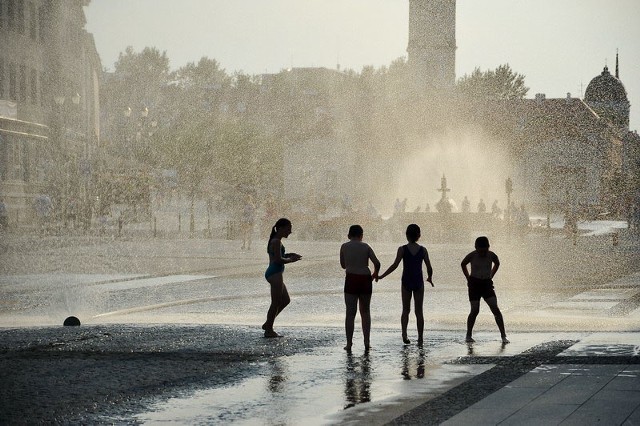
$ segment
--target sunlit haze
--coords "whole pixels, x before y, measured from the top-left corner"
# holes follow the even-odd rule
[[[111,69],[119,54],[130,44],[137,52],[148,45],[167,52],[173,69],[206,56],[217,60],[227,72],[241,71],[249,74],[274,73],[289,67],[323,67],[359,70],[366,65],[383,66],[406,54],[408,30],[408,0],[194,0],[179,2],[164,0],[93,0],[86,10],[88,31],[93,33],[104,68]],[[540,0],[536,1],[512,0],[458,0],[457,5],[457,42],[456,73],[458,78],[478,67],[485,70],[507,63],[517,72],[525,75],[530,97],[543,92],[549,97],[582,96],[589,81],[601,72],[606,63],[613,69],[617,48],[620,55],[620,77],[626,88],[631,105],[631,129],[638,129],[640,122],[640,35],[640,3],[636,0]]]

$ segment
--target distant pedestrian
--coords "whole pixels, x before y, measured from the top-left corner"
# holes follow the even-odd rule
[[[531,225],[530,222],[530,218],[528,213],[525,208],[524,204],[522,204],[520,209],[517,213],[517,224],[520,236],[523,237],[528,233]]]
[[[470,202],[467,197],[468,196],[465,196],[461,206],[463,214],[464,213],[469,213],[470,211]]]
[[[502,212],[502,210],[498,205],[498,200],[494,200],[493,205],[492,203],[491,213],[493,217],[498,218],[499,218]]]
[[[275,319],[290,302],[290,298],[286,287],[283,280],[284,264],[296,262],[301,259],[301,256],[295,253],[286,253],[285,248],[281,242],[282,238],[286,238],[292,233],[292,226],[291,221],[285,218],[280,218],[272,228],[270,234],[267,248],[267,252],[269,256],[269,264],[265,274],[265,278],[271,287],[271,304],[267,313],[267,321],[261,326],[264,331],[264,336],[269,338],[281,336],[274,331],[273,327]]]
[[[242,236],[243,241],[242,242],[241,250],[245,249],[250,250],[251,248],[252,237],[255,219],[256,207],[252,197],[249,195],[246,199],[243,209],[242,216],[241,228]]]
[[[402,309],[401,321],[403,342],[407,345],[411,343],[408,337],[407,331],[409,316],[411,309],[411,299],[414,298],[415,313],[417,325],[418,336],[417,345],[423,346],[424,317],[423,312],[424,288],[424,280],[422,266],[423,262],[427,269],[427,281],[434,287],[432,279],[433,271],[430,261],[427,249],[423,246],[417,243],[421,235],[421,231],[419,226],[415,224],[410,224],[406,230],[406,236],[408,244],[399,247],[395,261],[378,279],[382,279],[394,271],[402,260],[403,264],[403,270],[401,283]]]
[[[361,318],[364,341],[365,351],[370,350],[370,331],[371,325],[370,306],[373,279],[377,278],[380,267],[380,263],[371,247],[362,241],[364,232],[360,225],[352,225],[349,229],[348,235],[349,241],[343,244],[340,249],[340,265],[346,272],[344,291],[346,310],[345,326],[347,343],[344,349],[350,352],[352,347],[353,336],[355,325],[355,317],[359,308]],[[373,275],[369,268],[369,260],[374,265]]]
[[[398,197],[395,201],[394,204],[394,215],[402,212],[402,204]]]
[[[467,280],[468,293],[470,304],[470,311],[467,321],[467,325],[466,342],[470,343],[474,342],[472,335],[474,324],[480,308],[480,299],[483,298],[490,308],[494,316],[497,325],[501,334],[502,344],[510,343],[507,338],[502,314],[498,306],[497,298],[494,288],[492,280],[499,268],[500,262],[497,255],[493,252],[489,250],[490,246],[488,238],[484,236],[476,238],[475,245],[475,250],[464,257],[461,263],[462,270]],[[469,271],[467,265],[471,264],[471,271]]]
[[[486,213],[486,206],[483,200],[484,199],[480,199],[480,200],[477,207],[477,211],[482,214]]]

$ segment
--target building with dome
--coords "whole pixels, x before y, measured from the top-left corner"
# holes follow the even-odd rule
[[[511,172],[515,188],[514,197],[517,202],[525,203],[533,210],[562,212],[568,209],[581,211],[586,215],[606,212],[623,217],[638,198],[640,160],[640,139],[637,133],[629,131],[629,118],[630,106],[624,86],[620,79],[618,59],[616,62],[616,74],[612,76],[607,67],[589,83],[583,100],[568,94],[562,98],[547,98],[542,92],[531,99],[507,100],[485,100],[468,106],[470,122],[481,127],[490,138],[506,145],[512,159]]]
[[[584,101],[602,118],[606,119],[613,125],[621,129],[629,131],[629,121],[630,105],[625,88],[620,80],[619,71],[618,55],[616,55],[616,66],[615,77],[610,73],[606,65],[601,74],[593,78],[587,87],[585,92]]]

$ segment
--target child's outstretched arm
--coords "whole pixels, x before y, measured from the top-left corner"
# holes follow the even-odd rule
[[[395,260],[394,261],[384,273],[377,278],[378,279],[382,279],[397,269],[398,266],[403,257],[403,248],[402,246],[398,248],[398,250],[397,255]]]
[[[425,263],[427,269],[427,273],[428,275],[426,280],[430,283],[433,288],[434,284],[432,280],[433,274],[433,269],[428,256],[428,252],[425,251],[424,263]]]

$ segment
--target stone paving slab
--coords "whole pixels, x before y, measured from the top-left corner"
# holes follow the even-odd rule
[[[470,423],[484,425],[532,425],[547,424],[580,425],[600,423],[613,425],[636,424],[640,407],[640,366],[625,364],[567,364],[549,365],[545,364],[534,369],[444,422],[445,425],[462,425]],[[615,353],[614,345],[609,345]]]

